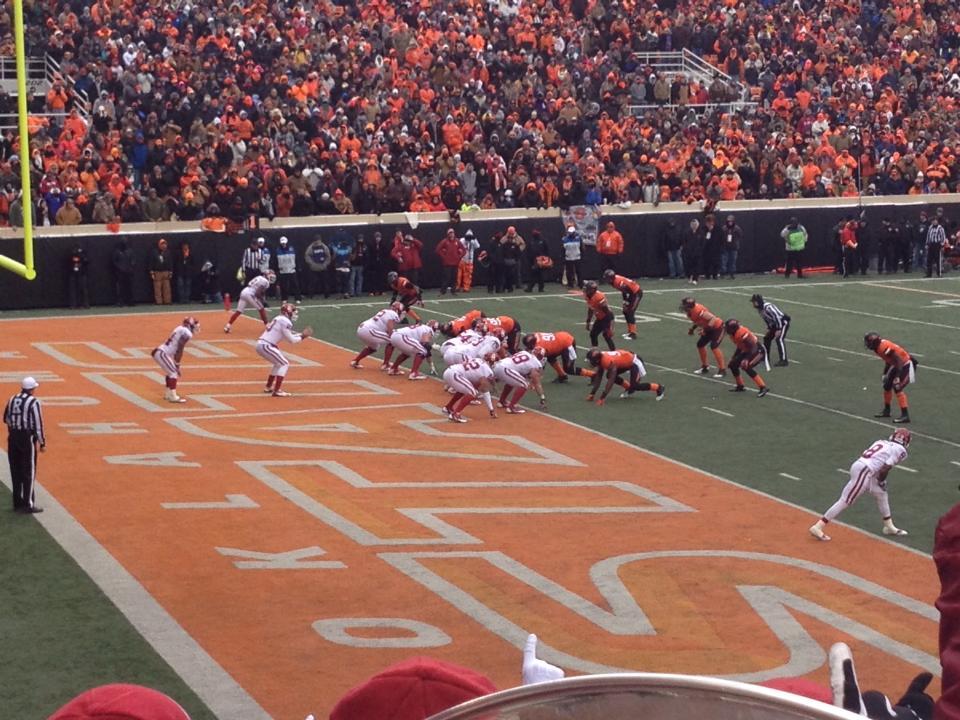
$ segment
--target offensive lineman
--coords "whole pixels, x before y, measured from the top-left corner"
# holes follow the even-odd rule
[[[180,367],[183,351],[187,344],[200,329],[200,322],[195,318],[190,316],[183,319],[182,323],[173,330],[165,342],[153,350],[151,356],[165,374],[165,383],[166,387],[164,397],[166,401],[174,403],[185,403],[186,399],[179,397],[176,390],[178,379],[181,373]]]
[[[907,457],[907,452],[911,439],[911,432],[905,428],[898,428],[890,436],[888,440],[879,440],[866,449],[850,467],[849,480],[838,499],[809,530],[810,534],[821,541],[829,541],[830,537],[823,532],[825,526],[851,505],[865,492],[869,492],[874,496],[883,521],[882,534],[894,536],[906,536],[908,532],[895,526],[892,519],[886,484],[887,475],[891,468],[903,462]]]
[[[494,377],[504,385],[500,396],[499,403],[509,414],[522,414],[526,412],[524,408],[518,407],[518,403],[531,385],[537,393],[541,407],[546,408],[546,400],[542,385],[543,358],[545,354],[542,349],[535,349],[531,352],[521,351],[500,360],[493,367]],[[513,389],[513,398],[508,397]]]
[[[453,395],[442,411],[452,422],[466,423],[467,419],[462,416],[463,410],[476,398],[481,398],[486,406],[491,418],[497,418],[490,393],[496,381],[491,366],[496,359],[496,355],[491,354],[481,359],[472,359],[460,364],[454,365],[446,369],[443,375],[443,383],[454,391]]]

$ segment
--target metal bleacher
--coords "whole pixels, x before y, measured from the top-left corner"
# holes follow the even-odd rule
[[[757,108],[757,103],[749,101],[749,89],[738,80],[725,73],[688,49],[677,51],[651,51],[634,53],[633,58],[641,67],[646,68],[660,76],[672,78],[678,75],[684,75],[692,82],[708,87],[718,78],[737,95],[737,100],[718,103],[694,104],[688,103],[682,107],[686,110],[693,110],[696,114],[708,113],[714,111],[742,113]],[[649,103],[627,106],[631,115],[640,116],[666,108],[678,109],[680,105],[670,104]]]
[[[49,55],[29,56],[25,58],[26,70],[26,84],[29,97],[45,96],[52,86],[55,79],[61,79],[65,84],[72,101],[72,106],[77,108],[80,115],[89,121],[92,101],[82,92],[75,89],[73,78],[63,75],[60,64]],[[0,89],[11,98],[16,98],[18,94],[16,62],[13,56],[0,56]],[[17,113],[10,113],[0,113],[0,132],[10,129],[17,130]],[[58,118],[55,114],[43,112],[30,112],[32,117],[41,117]]]

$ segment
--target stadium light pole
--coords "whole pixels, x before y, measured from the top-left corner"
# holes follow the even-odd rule
[[[21,177],[21,200],[23,211],[24,251],[24,262],[22,263],[0,254],[0,267],[11,271],[29,280],[35,279],[37,275],[34,264],[33,249],[32,196],[31,198],[29,131],[27,109],[27,91],[23,11],[23,0],[12,0],[14,15],[15,56],[16,62],[18,114],[19,154]]]

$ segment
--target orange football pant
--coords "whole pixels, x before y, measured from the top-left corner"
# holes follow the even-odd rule
[[[472,286],[474,264],[462,261],[458,265],[457,280],[457,289],[460,290],[469,291]]]

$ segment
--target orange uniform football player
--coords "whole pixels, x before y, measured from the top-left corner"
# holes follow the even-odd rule
[[[595,374],[592,370],[576,367],[577,355],[574,337],[569,333],[561,331],[554,333],[530,333],[524,336],[522,343],[524,348],[530,351],[539,348],[544,351],[545,361],[551,365],[555,371],[557,376],[554,382],[561,383],[568,382],[568,375],[582,375],[590,378]]]
[[[610,283],[613,288],[620,291],[622,296],[622,310],[628,331],[621,336],[625,339],[636,340],[636,310],[642,298],[643,293],[640,284],[627,277],[616,274],[611,268],[604,272],[603,278],[606,282]]]
[[[614,384],[620,385],[624,390],[620,397],[625,398],[638,391],[647,391],[654,392],[658,401],[664,397],[665,385],[639,381],[647,374],[641,358],[634,353],[626,350],[618,350],[603,352],[596,348],[592,348],[587,354],[587,362],[596,369],[587,400],[593,401],[605,377],[607,382],[599,398],[595,400],[596,404],[603,405]],[[621,377],[624,373],[628,373],[628,380]]]
[[[387,275],[387,281],[390,288],[393,292],[391,303],[399,301],[402,305],[405,313],[416,322],[420,322],[420,318],[418,314],[412,310],[412,306],[416,304],[423,305],[422,297],[422,293],[419,287],[411,281],[405,277],[401,276],[396,272],[389,272]]]
[[[745,372],[754,382],[758,388],[758,397],[762,397],[768,393],[769,389],[762,378],[754,368],[761,362],[766,360],[766,351],[754,333],[734,319],[728,319],[724,326],[725,331],[736,347],[728,366],[736,382],[735,388],[731,388],[731,392],[744,392],[745,389],[741,375],[741,371]]]
[[[699,369],[695,370],[695,374],[709,374],[706,352],[706,346],[709,344],[717,363],[718,370],[714,377],[724,377],[726,372],[726,364],[720,346],[724,336],[723,320],[711,313],[704,305],[696,302],[693,297],[686,297],[682,299],[680,308],[693,323],[688,332],[688,336],[699,330],[700,336],[697,342],[697,349],[701,365]]]
[[[893,419],[894,423],[910,423],[908,400],[904,389],[915,380],[915,370],[918,362],[908,351],[891,341],[881,338],[877,333],[867,333],[864,338],[865,346],[876,353],[885,363],[882,379],[884,405],[882,411],[875,416],[888,419],[891,415],[891,398],[895,393],[901,412],[900,417]]]
[[[598,290],[598,284],[594,281],[586,281],[583,290],[588,309],[586,320],[586,327],[590,335],[592,346],[596,346],[602,334],[610,350],[616,350],[613,338],[613,314],[607,303],[606,296]]]

